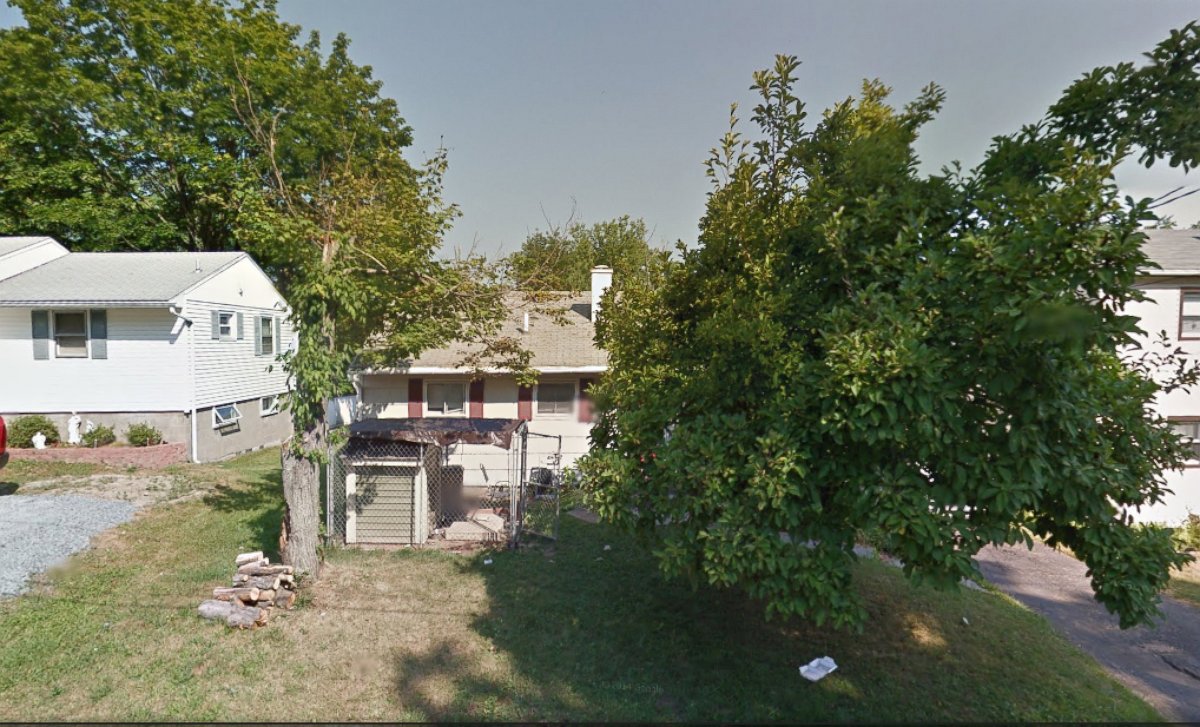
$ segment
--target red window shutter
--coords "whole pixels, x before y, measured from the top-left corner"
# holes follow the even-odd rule
[[[423,380],[419,378],[408,378],[408,417],[415,418],[423,417],[424,413],[423,386]]]
[[[469,417],[474,418],[482,418],[484,415],[484,389],[485,383],[483,379],[470,381],[469,394]]]
[[[592,402],[589,391],[595,380],[588,378],[580,379],[579,386],[578,417],[578,421],[584,423],[589,423],[593,421]]]
[[[531,386],[519,386],[518,393],[518,419],[525,420],[531,420],[533,409],[533,390]]]

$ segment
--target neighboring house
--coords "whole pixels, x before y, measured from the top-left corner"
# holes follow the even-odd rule
[[[529,421],[528,466],[570,467],[588,450],[592,419],[587,389],[607,368],[607,354],[594,342],[594,320],[599,311],[600,297],[612,282],[612,270],[604,266],[592,269],[592,290],[582,295],[559,293],[553,306],[561,306],[562,317],[540,312],[513,295],[505,330],[533,354],[530,365],[540,373],[536,386],[520,387],[511,372],[493,371],[475,381],[460,363],[471,348],[461,344],[425,352],[415,359],[390,368],[361,371],[354,378],[359,400],[354,418],[458,417],[520,419]],[[490,454],[453,447],[447,449],[447,464],[463,466],[465,486],[484,486],[497,482],[498,473],[508,471],[507,453],[497,450]]]
[[[185,443],[193,461],[210,461],[285,440],[291,433],[290,417],[279,409],[289,381],[275,357],[294,342],[287,305],[266,275],[247,253],[72,253],[50,237],[0,237],[0,413],[9,419],[26,414],[45,414],[54,419],[65,436],[67,418],[75,411],[86,421],[112,426],[120,438],[128,424],[145,421],[159,428],[167,442]]]
[[[1130,305],[1125,312],[1138,316],[1140,328],[1147,334],[1141,341],[1151,344],[1162,332],[1191,359],[1200,359],[1200,230],[1149,230],[1145,250],[1149,257],[1160,269],[1146,271],[1137,284],[1148,296],[1148,300]],[[1164,395],[1156,404],[1157,410],[1172,422],[1177,430],[1194,441],[1197,457],[1182,471],[1168,473],[1168,486],[1173,492],[1163,504],[1141,510],[1135,517],[1140,521],[1178,525],[1191,511],[1200,515],[1200,386],[1187,392],[1177,391]]]

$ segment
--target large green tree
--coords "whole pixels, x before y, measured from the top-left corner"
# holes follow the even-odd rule
[[[654,247],[650,240],[650,235],[644,220],[624,216],[592,224],[572,222],[564,226],[536,231],[528,236],[518,251],[508,257],[510,283],[524,289],[535,290],[580,291],[590,288],[590,270],[596,265],[606,265],[614,269],[614,277],[620,285],[627,277],[651,275],[669,262],[670,251]]]
[[[229,203],[249,179],[265,184],[263,153],[230,100],[244,79],[253,79],[256,109],[277,114],[274,157],[285,182],[302,181],[328,157],[346,152],[345,141],[332,131],[332,123],[356,127],[350,151],[362,155],[409,144],[412,136],[391,99],[381,96],[368,68],[355,65],[346,55],[347,41],[338,37],[326,61],[315,33],[301,43],[299,26],[280,22],[271,0],[175,0],[10,0],[22,13],[25,24],[0,31],[0,226],[7,233],[52,234],[74,249],[215,250],[239,248],[234,236],[239,208]],[[334,90],[330,96],[317,96],[317,89]],[[340,73],[332,85],[321,80]],[[253,251],[267,259],[271,249]]]
[[[736,121],[708,164],[713,184],[696,249],[681,249],[682,263],[626,288],[600,319],[599,335],[610,355],[611,371],[597,388],[596,450],[584,461],[592,502],[603,517],[646,536],[666,571],[722,586],[742,586],[771,612],[848,625],[860,623],[865,611],[851,584],[855,540],[866,530],[883,539],[909,576],[949,587],[978,573],[971,557],[984,546],[1046,540],[1067,545],[1087,563],[1096,595],[1126,626],[1151,619],[1171,568],[1183,562],[1165,529],[1132,526],[1125,509],[1158,501],[1164,494],[1164,472],[1184,463],[1178,440],[1150,405],[1163,390],[1195,382],[1194,367],[1168,374],[1129,350],[1137,323],[1121,309],[1144,296],[1135,285],[1150,202],[1120,198],[1112,172],[1137,144],[1147,165],[1161,158],[1189,166],[1197,161],[1198,30],[1190,25],[1156,50],[1145,68],[1101,69],[1073,85],[1042,122],[995,140],[977,170],[920,174],[913,142],[944,102],[934,85],[900,110],[888,104],[889,89],[873,81],[811,122],[794,89],[798,62],[787,56],[754,76],[756,137],[743,140]]]
[[[368,67],[352,62],[347,38],[339,35],[324,53],[316,33],[301,44],[299,27],[281,22],[269,0],[234,3],[223,0],[14,0],[28,25],[0,32],[0,230],[55,235],[77,249],[245,250],[252,253],[276,281],[290,305],[299,345],[275,363],[288,370],[294,390],[288,400],[296,433],[283,451],[285,512],[283,556],[301,572],[315,576],[318,569],[318,466],[327,449],[326,400],[347,390],[351,366],[394,362],[459,336],[487,341],[478,365],[511,363],[520,371],[524,353],[498,332],[500,289],[489,266],[479,259],[441,260],[438,255],[442,237],[458,211],[442,199],[445,154],[414,164],[404,156],[413,134]]]

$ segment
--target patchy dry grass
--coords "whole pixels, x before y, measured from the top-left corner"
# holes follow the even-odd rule
[[[119,467],[93,463],[16,460],[0,471],[0,495],[12,494],[33,495],[50,493],[89,496],[126,501],[139,507],[201,496],[222,481],[229,480],[228,470],[213,466],[177,465],[162,469]]]
[[[13,494],[23,485],[30,482],[70,477],[85,477],[100,473],[120,471],[101,464],[22,460],[12,459],[0,471],[0,495]]]
[[[35,592],[0,605],[0,720],[545,720],[1028,721],[1153,720],[1155,713],[1050,630],[1042,619],[999,595],[969,591],[943,593],[912,587],[893,569],[867,561],[856,576],[872,615],[864,634],[843,633],[792,622],[765,623],[760,608],[733,593],[693,590],[663,580],[645,551],[606,527],[563,518],[560,543],[552,547],[465,555],[431,551],[331,551],[320,582],[306,591],[298,610],[277,615],[266,629],[241,633],[197,618],[193,611],[208,589],[229,578],[231,556],[239,550],[272,549],[280,518],[277,454],[259,453],[222,466],[180,468],[209,491],[202,500],[155,508],[114,531]],[[797,674],[798,665],[822,654],[835,657],[841,668],[820,683],[808,684]]]
[[[1167,590],[1167,595],[1200,607],[1200,562],[1193,562],[1185,567],[1182,571],[1174,572]]]

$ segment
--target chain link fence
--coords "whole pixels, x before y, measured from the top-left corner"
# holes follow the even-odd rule
[[[562,482],[561,439],[522,430],[507,450],[492,445],[460,443],[446,446],[354,438],[330,451],[325,474],[326,545],[451,547],[468,543],[518,543],[525,537],[557,538]],[[536,456],[530,457],[530,439],[537,440]]]

